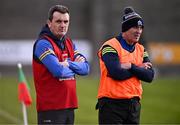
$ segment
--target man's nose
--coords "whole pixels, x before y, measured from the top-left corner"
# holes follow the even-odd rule
[[[141,27],[137,27],[137,32],[140,33],[142,32],[142,28]]]
[[[66,24],[62,21],[60,24],[61,26],[65,26]]]

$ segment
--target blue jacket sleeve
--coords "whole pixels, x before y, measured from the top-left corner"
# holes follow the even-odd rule
[[[68,61],[69,63],[69,68],[73,70],[76,74],[81,75],[87,75],[89,72],[89,65],[87,61],[83,62],[76,62]]]
[[[137,65],[132,64],[132,66],[130,70],[132,74],[133,74],[141,80],[147,82],[152,82],[152,81],[154,77],[154,71],[152,67],[147,69],[136,66]],[[150,62],[150,60],[148,56],[149,56],[146,50],[144,48],[143,63],[148,62]]]
[[[35,56],[39,58],[39,59],[52,74],[54,77],[61,78],[65,78],[74,77],[75,74],[74,73],[71,69],[68,68],[70,67],[66,67],[60,64],[58,59],[54,53],[52,45],[46,40],[42,39],[44,40],[39,40],[36,45],[35,48],[35,53],[34,51]]]
[[[137,66],[133,64],[132,65],[132,66],[130,70],[132,74],[133,74],[141,80],[147,82],[152,82],[152,81],[154,77],[154,71],[152,67],[148,69],[142,68]],[[145,59],[143,60],[150,60],[147,58]],[[142,61],[145,62],[147,61]]]
[[[77,62],[68,60],[69,66],[69,68],[77,74],[80,75],[87,75],[88,74],[90,69],[89,64],[86,58],[85,57],[85,56],[78,52],[77,48],[76,47],[74,43],[74,54],[75,52],[74,58],[76,58],[78,56],[82,57],[83,59],[84,57],[85,62]]]
[[[131,70],[132,74],[133,74],[141,80],[147,82],[152,82],[152,81],[154,77],[154,70],[151,68],[149,69],[145,69],[137,66],[133,64],[132,65]]]
[[[121,65],[119,61],[118,55],[117,53],[113,53],[109,52],[105,54],[102,56],[102,59],[104,62],[109,74],[108,75],[114,79],[119,80],[124,80],[129,78],[133,76],[131,72],[129,70],[123,69],[122,69],[120,65]]]

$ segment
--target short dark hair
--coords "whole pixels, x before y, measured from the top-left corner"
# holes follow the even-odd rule
[[[63,14],[67,13],[70,14],[69,10],[66,6],[60,5],[56,5],[52,6],[49,10],[48,14],[48,18],[51,22],[52,21],[54,12],[56,12],[56,11],[61,13]]]

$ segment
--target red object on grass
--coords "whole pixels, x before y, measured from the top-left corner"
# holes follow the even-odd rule
[[[32,104],[32,99],[29,91],[29,87],[24,74],[22,69],[22,65],[20,64],[18,64],[19,74],[19,78],[18,93],[18,97],[19,101],[23,102],[26,106],[28,106]]]

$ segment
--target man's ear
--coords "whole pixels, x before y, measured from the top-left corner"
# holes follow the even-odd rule
[[[49,20],[47,20],[48,27],[52,26],[51,25],[51,21]]]

